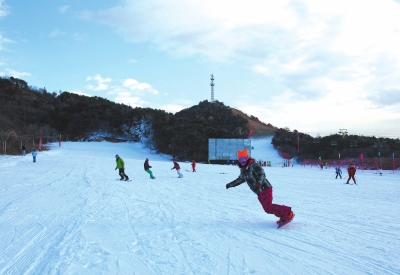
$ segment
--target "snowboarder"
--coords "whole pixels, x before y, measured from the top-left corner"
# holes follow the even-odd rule
[[[119,169],[120,180],[124,180],[124,178],[126,182],[127,180],[128,182],[129,178],[125,173],[124,170],[125,170],[124,166],[124,162],[122,158],[120,158],[118,154],[115,156],[116,160],[116,166],[115,170]]]
[[[346,184],[349,184],[350,179],[353,179],[353,181],[356,185],[355,175],[356,171],[356,169],[353,163],[351,163],[347,170],[348,172],[348,174],[349,176],[347,181]]]
[[[36,159],[37,153],[35,149],[33,149],[32,153],[31,153],[33,157],[33,162],[36,162]]]
[[[178,178],[183,178],[183,176],[180,172],[180,167],[178,163],[177,163],[175,159],[173,161],[174,166],[175,167],[171,168],[171,170],[176,169],[176,170],[178,174]]]
[[[26,144],[23,144],[21,148],[22,150],[22,156],[26,156]]]
[[[237,186],[245,182],[247,182],[248,185],[253,192],[258,195],[258,199],[262,206],[265,212],[269,214],[274,214],[275,216],[280,218],[277,222],[278,226],[284,223],[293,219],[294,215],[290,207],[283,205],[272,204],[273,196],[273,190],[272,186],[265,176],[264,170],[255,160],[248,156],[248,152],[246,148],[242,151],[238,151],[238,159],[239,163],[238,165],[240,169],[240,174],[237,179],[227,184],[226,185],[226,189]]]
[[[336,175],[335,179],[337,179],[339,175],[340,179],[342,179],[342,175],[341,177],[342,172],[340,168],[341,167],[335,167]]]
[[[144,170],[149,174],[151,179],[155,179],[155,177],[153,175],[151,170],[149,169],[153,167],[149,165],[149,160],[147,157],[144,163]]]
[[[192,172],[196,172],[196,164],[195,160],[192,160],[192,165],[191,163],[192,168]]]

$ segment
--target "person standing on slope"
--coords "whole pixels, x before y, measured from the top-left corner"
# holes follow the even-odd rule
[[[226,189],[237,186],[245,182],[247,182],[248,185],[253,192],[258,195],[258,199],[262,206],[265,212],[269,214],[274,214],[275,216],[280,218],[277,222],[278,226],[279,225],[285,222],[293,219],[294,215],[290,207],[283,205],[272,204],[273,196],[273,190],[272,186],[265,176],[264,170],[255,160],[248,156],[248,152],[246,148],[242,151],[238,151],[238,159],[239,163],[240,173],[239,177],[230,183],[226,184]]]
[[[171,170],[176,169],[176,170],[178,174],[178,178],[183,178],[183,176],[180,172],[180,167],[178,163],[177,164],[176,160],[173,160],[174,167],[172,168],[171,169]]]
[[[192,168],[192,172],[196,172],[196,164],[195,160],[192,160],[192,165],[191,163]]]
[[[35,149],[33,149],[32,153],[31,153],[33,158],[33,162],[36,162],[37,153]]]
[[[119,169],[120,180],[124,180],[124,178],[126,182],[127,180],[128,182],[129,178],[125,173],[124,170],[125,170],[124,166],[124,162],[122,158],[120,158],[118,154],[115,156],[116,160],[116,166],[115,170]]]
[[[26,144],[23,144],[21,148],[22,150],[22,156],[26,156]]]
[[[356,170],[356,169],[353,163],[351,163],[347,170],[348,172],[348,174],[349,176],[347,181],[346,184],[349,184],[350,179],[353,179],[354,184],[356,184],[355,176]]]
[[[340,179],[342,179],[342,175],[341,177],[342,172],[340,168],[341,167],[335,167],[336,176],[335,179],[337,179],[339,175]]]
[[[151,170],[149,169],[153,167],[149,165],[149,160],[147,157],[144,163],[144,170],[149,174],[151,179],[155,179],[155,177],[153,175]]]

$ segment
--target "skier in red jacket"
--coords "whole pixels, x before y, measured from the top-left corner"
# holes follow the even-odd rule
[[[173,162],[174,166],[175,167],[171,168],[171,170],[176,169],[176,170],[178,174],[178,178],[183,178],[183,176],[180,172],[180,167],[176,160],[174,158]]]
[[[353,179],[354,184],[356,184],[355,176],[356,170],[356,169],[353,163],[351,163],[347,170],[348,172],[348,174],[349,176],[347,181],[346,184],[349,184],[350,179]]]
[[[258,199],[262,206],[265,212],[269,214],[273,214],[281,219],[277,221],[278,226],[284,223],[293,219],[294,215],[290,207],[284,205],[272,204],[273,197],[272,190],[273,190],[272,186],[265,176],[264,170],[255,160],[248,156],[247,148],[242,151],[238,151],[238,159],[239,163],[240,173],[239,177],[235,180],[227,184],[226,185],[226,189],[237,186],[245,182],[247,182],[248,185],[253,192],[258,195]]]
[[[195,160],[192,160],[192,165],[191,163],[192,167],[192,172],[196,172],[196,164]]]

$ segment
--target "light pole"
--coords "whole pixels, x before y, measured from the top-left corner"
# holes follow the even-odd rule
[[[343,139],[345,135],[348,134],[347,129],[339,129],[339,130],[338,134],[342,135]]]

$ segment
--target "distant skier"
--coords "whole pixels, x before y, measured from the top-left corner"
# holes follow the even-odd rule
[[[26,144],[23,144],[21,148],[22,152],[22,156],[26,156]]]
[[[340,179],[342,179],[342,175],[341,177],[342,172],[340,168],[341,167],[335,167],[336,175],[335,179],[336,178],[337,179],[339,175]]]
[[[153,167],[149,165],[149,160],[147,157],[144,163],[144,170],[149,174],[151,179],[155,179],[155,177],[153,175],[151,170],[149,169]]]
[[[272,186],[265,176],[264,170],[255,160],[248,156],[248,152],[246,148],[242,151],[238,151],[238,159],[239,163],[238,165],[240,169],[240,174],[237,179],[227,184],[226,185],[226,189],[237,186],[245,182],[247,182],[248,185],[253,192],[258,195],[258,199],[262,206],[265,212],[269,214],[274,214],[275,216],[280,218],[277,222],[279,225],[285,222],[292,220],[295,214],[292,212],[290,207],[283,205],[272,204],[273,196],[273,190]]]
[[[191,163],[192,168],[192,172],[196,172],[196,164],[195,160],[192,160],[192,165]]]
[[[33,162],[36,162],[37,153],[35,149],[33,149],[32,153],[31,153],[33,157]]]
[[[178,178],[183,178],[183,176],[180,172],[180,167],[178,163],[177,164],[176,160],[173,160],[174,167],[172,168],[171,169],[171,170],[176,169],[176,170],[178,174]]]
[[[356,184],[355,176],[356,170],[355,166],[353,166],[355,165],[351,163],[347,170],[348,172],[348,174],[349,176],[347,181],[346,184],[349,184],[350,179],[353,179],[354,184]]]
[[[125,173],[124,170],[125,170],[124,166],[124,162],[122,158],[120,158],[118,154],[115,156],[116,160],[116,166],[115,170],[119,169],[120,180],[124,180],[124,178],[126,182],[127,180],[128,182],[129,178]]]

